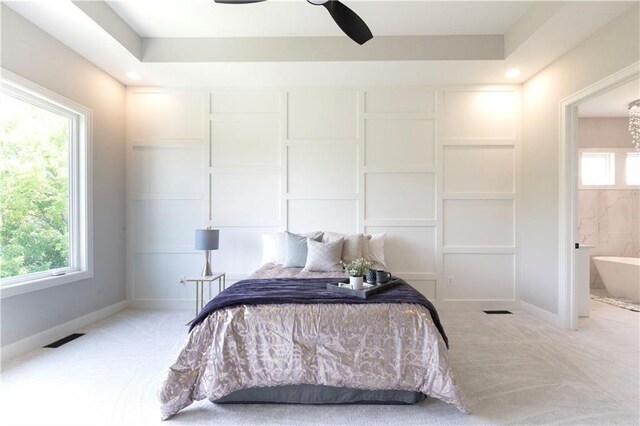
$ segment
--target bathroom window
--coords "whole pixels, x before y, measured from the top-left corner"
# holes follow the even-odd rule
[[[640,152],[632,152],[626,154],[625,169],[625,179],[627,185],[640,185]]]
[[[589,186],[594,186],[615,185],[615,157],[614,153],[606,152],[583,152],[581,155],[581,179],[582,185]]]

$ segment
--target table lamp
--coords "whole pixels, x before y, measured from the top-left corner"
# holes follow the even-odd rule
[[[211,269],[210,258],[211,257],[210,250],[217,250],[219,246],[219,230],[215,230],[208,226],[207,229],[197,229],[195,232],[195,250],[205,250],[205,264],[202,272],[202,276],[212,276],[213,274]]]

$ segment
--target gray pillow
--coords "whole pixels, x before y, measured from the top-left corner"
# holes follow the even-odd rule
[[[286,232],[285,237],[285,257],[283,265],[285,267],[304,267],[306,263],[307,253],[307,237],[305,236]],[[316,241],[321,241],[322,237],[322,233],[310,238]]]
[[[341,272],[343,269],[341,261],[341,256],[344,240],[342,237],[335,240],[326,242],[318,242],[307,238],[307,243],[308,253],[304,270],[312,272]]]
[[[279,232],[275,234],[276,242],[276,258],[275,263],[282,265],[285,263],[286,251],[286,236],[287,232]],[[319,231],[314,231],[301,234],[293,234],[297,235],[318,240],[319,237],[321,241],[323,237],[323,232]]]

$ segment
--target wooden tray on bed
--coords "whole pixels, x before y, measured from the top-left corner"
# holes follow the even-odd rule
[[[379,284],[369,284],[365,282],[363,289],[359,290],[351,288],[348,280],[342,281],[335,283],[327,283],[327,289],[334,292],[346,294],[361,298],[366,298],[372,295],[386,290],[400,283],[402,281],[396,277],[392,277],[388,282]]]

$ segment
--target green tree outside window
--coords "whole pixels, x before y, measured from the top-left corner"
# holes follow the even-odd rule
[[[69,124],[69,119],[5,94],[0,94],[0,278],[12,277],[69,266]]]

